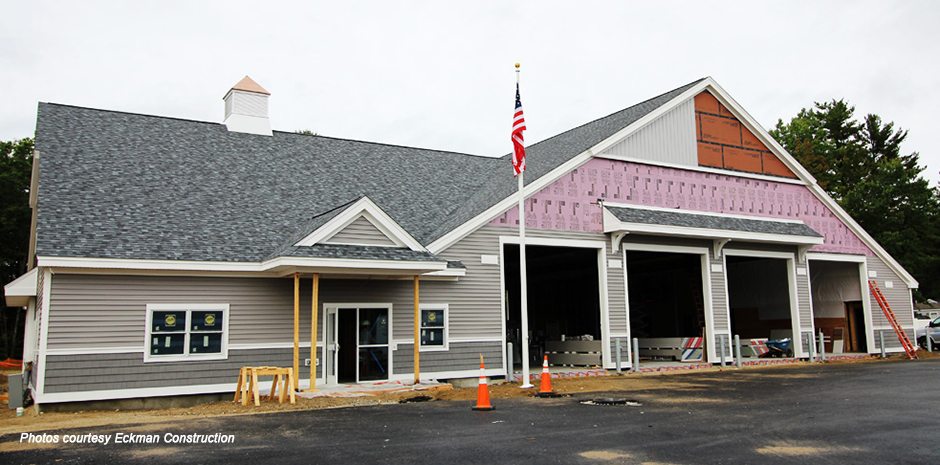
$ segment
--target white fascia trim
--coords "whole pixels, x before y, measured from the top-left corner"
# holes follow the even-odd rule
[[[7,306],[15,307],[28,305],[29,298],[36,297],[37,293],[38,279],[38,267],[33,269],[17,278],[4,286],[4,292]]]
[[[538,237],[526,237],[525,240],[526,245],[550,246],[563,247],[602,249],[606,251],[606,241],[570,239],[544,238]],[[519,244],[521,239],[517,236],[499,236],[500,246],[507,244]]]
[[[171,260],[135,260],[125,259],[41,256],[36,258],[40,267],[69,268],[130,269],[161,270],[202,271],[246,272],[260,273],[272,271],[279,267],[300,267],[379,270],[419,270],[444,271],[447,267],[446,262],[348,259],[329,259],[309,257],[279,257],[262,262],[227,262]]]
[[[371,223],[387,237],[399,246],[406,247],[416,251],[426,251],[427,249],[423,246],[368,197],[362,197],[326,223],[296,243],[295,246],[311,246],[329,239],[361,216]]]
[[[917,288],[919,284],[912,276],[830,196],[818,185],[816,179],[765,130],[711,77],[707,78],[708,88],[715,97],[723,104],[757,137],[795,173],[805,182],[812,193],[829,208],[879,256],[900,277],[905,281],[909,288]]]
[[[639,251],[688,254],[709,256],[709,249],[704,247],[680,246],[670,245],[652,244],[638,243],[622,242],[622,249],[625,251]]]
[[[605,225],[605,232],[626,231],[632,234],[644,234],[687,237],[692,238],[715,239],[729,239],[745,241],[786,244],[810,244],[817,245],[823,243],[823,238],[813,237],[763,233],[686,227],[620,222],[615,225]]]
[[[808,260],[823,261],[850,262],[857,263],[866,263],[866,255],[861,255],[839,254],[833,253],[807,253],[806,258]]]
[[[729,214],[692,210],[641,205],[627,204],[603,201],[601,202],[604,207],[623,208],[676,213],[694,215],[709,216],[723,218],[734,218],[778,223],[799,224],[805,224],[802,220],[752,216],[737,214]]]
[[[704,90],[711,78],[702,81],[601,142],[563,163],[548,173],[532,181],[523,188],[523,196],[528,197],[536,193],[556,180],[585,163],[599,153],[605,150],[631,134],[636,132],[683,102]],[[428,245],[428,250],[435,254],[441,252],[461,239],[484,225],[494,217],[506,211],[515,206],[518,200],[518,193],[512,194]]]
[[[723,255],[730,256],[737,256],[754,257],[765,258],[784,259],[795,260],[795,254],[788,252],[767,251],[757,250],[737,249],[727,248],[723,250]]]
[[[806,185],[807,183],[800,179],[784,178],[758,174],[727,170],[698,166],[684,165],[659,161],[619,155],[606,153],[596,155],[596,158],[600,158],[634,163],[655,166],[678,169],[686,171],[693,171],[714,174],[773,182],[777,182],[789,184]]]

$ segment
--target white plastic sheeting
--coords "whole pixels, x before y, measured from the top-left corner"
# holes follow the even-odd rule
[[[814,316],[818,318],[840,318],[845,317],[845,302],[858,301],[862,299],[859,269],[859,264],[850,262],[832,262],[811,260],[810,265],[811,291],[813,303]]]

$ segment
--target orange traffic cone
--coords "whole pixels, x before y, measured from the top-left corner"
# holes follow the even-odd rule
[[[557,395],[552,389],[551,382],[551,378],[549,370],[548,358],[547,354],[544,355],[539,392],[535,395],[538,397],[556,397]]]
[[[495,408],[491,405],[488,388],[487,378],[485,374],[485,368],[482,354],[480,354],[480,372],[478,388],[477,404],[471,409],[477,411],[490,411]]]

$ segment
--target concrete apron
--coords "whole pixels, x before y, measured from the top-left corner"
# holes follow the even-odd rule
[[[680,371],[692,371],[707,370],[720,367],[718,364],[658,361],[640,362],[640,373],[650,373]],[[585,377],[608,376],[616,373],[615,369],[608,369],[585,367],[549,367],[551,379],[580,378]],[[758,366],[781,365],[800,363],[801,359],[791,358],[760,358],[758,359],[746,359],[742,361],[742,366]],[[832,361],[839,360],[871,358],[872,354],[855,353],[849,354],[826,355],[826,360]],[[530,369],[530,382],[536,382],[541,378],[542,367]],[[730,358],[726,361],[726,368],[734,368],[734,360]],[[519,380],[521,375],[517,372],[512,375],[510,381],[515,382]],[[626,374],[633,371],[629,368],[623,368],[622,372]]]
[[[332,397],[361,397],[400,392],[420,391],[437,387],[445,386],[447,384],[430,381],[423,381],[419,384],[407,383],[400,381],[381,381],[369,383],[369,382],[354,384],[344,384],[329,386],[317,386],[315,392],[300,391],[296,395],[303,398]]]

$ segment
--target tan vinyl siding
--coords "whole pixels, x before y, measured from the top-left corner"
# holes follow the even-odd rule
[[[909,337],[913,337],[913,311],[910,290],[901,278],[894,273],[882,260],[874,256],[868,256],[867,261],[867,267],[869,274],[873,271],[877,273],[877,278],[867,278],[876,280],[878,285],[896,316],[900,325],[905,329]],[[880,350],[880,346],[878,334],[879,330],[884,330],[885,347],[889,349],[900,349],[901,345],[897,337],[887,320],[881,308],[875,300],[869,289],[863,290],[869,297],[874,333],[874,340],[870,347],[873,351]],[[887,288],[886,281],[890,281],[894,284],[892,288]]]
[[[227,360],[143,363],[143,353],[64,355],[47,355],[45,393],[53,393],[183,386],[194,385],[231,384],[236,383],[239,368],[243,366],[290,366],[292,362],[292,349],[288,348],[271,349],[232,350]],[[297,379],[309,380],[309,367],[302,367]],[[316,367],[317,377],[322,375],[320,367]]]
[[[367,245],[396,246],[397,244],[382,232],[365,217],[360,216],[344,228],[322,242],[333,244],[358,244]]]

